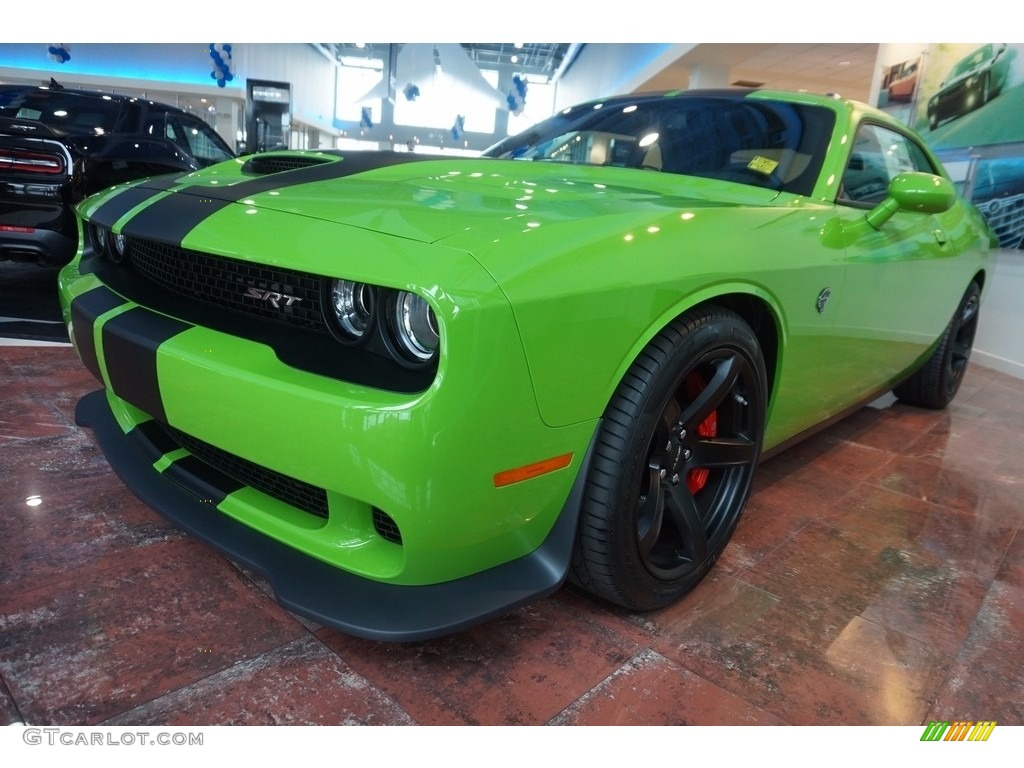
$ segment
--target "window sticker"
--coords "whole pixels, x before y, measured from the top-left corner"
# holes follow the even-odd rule
[[[779,165],[778,161],[765,157],[756,154],[747,165],[748,169],[765,175],[769,175],[773,173]]]

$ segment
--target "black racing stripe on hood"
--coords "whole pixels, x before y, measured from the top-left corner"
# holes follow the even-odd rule
[[[211,215],[232,204],[231,201],[190,194],[169,196],[150,205],[128,221],[121,231],[126,236],[159,241],[176,246],[180,245],[185,236],[196,226]]]
[[[178,183],[186,175],[180,174],[168,175],[148,181],[143,185],[128,188],[101,205],[90,218],[94,223],[110,228],[124,215],[136,206],[149,200]]]
[[[158,420],[167,421],[160,391],[157,369],[157,353],[161,344],[193,326],[140,307],[136,307],[108,320],[102,327],[102,344],[110,386],[114,393]]]
[[[214,190],[204,188],[203,194],[209,193],[212,197],[236,202],[246,197],[265,192],[303,184],[341,178],[381,168],[412,162],[437,161],[437,157],[387,151],[363,151],[344,154],[337,160],[307,167],[258,177],[253,179]]]
[[[387,151],[389,152],[357,152],[345,154],[341,159],[299,169],[272,174],[224,186],[195,185],[177,190],[178,194],[173,194],[155,202],[130,220],[122,230],[125,235],[153,239],[176,246],[180,245],[189,232],[205,219],[232,203],[266,192],[304,184],[342,178],[376,169],[409,162],[437,161],[435,157]],[[453,160],[464,160],[467,158],[449,158]]]

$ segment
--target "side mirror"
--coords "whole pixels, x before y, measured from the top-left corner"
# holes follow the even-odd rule
[[[952,183],[947,179],[933,174],[921,172],[905,172],[898,175],[891,181],[886,199],[868,213],[866,219],[873,228],[879,229],[898,211],[911,211],[932,214],[941,213],[950,209],[956,201],[956,191]]]

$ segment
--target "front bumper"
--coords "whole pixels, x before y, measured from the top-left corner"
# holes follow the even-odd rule
[[[92,430],[104,454],[123,482],[144,502],[172,522],[239,563],[264,575],[271,583],[277,600],[285,607],[325,625],[368,639],[394,641],[417,641],[456,632],[555,592],[564,581],[572,548],[585,473],[579,473],[561,513],[543,544],[526,556],[470,576],[443,583],[423,586],[404,586],[371,581],[312,558],[210,508],[212,503],[237,483],[209,468],[204,474],[178,473],[175,479],[154,471],[153,464],[170,449],[142,425],[125,434],[110,410],[105,391],[98,390],[82,398],[76,410],[77,423]]]
[[[327,625],[371,639],[416,640],[458,630],[558,589],[567,571],[587,451],[597,422],[550,429],[540,418],[509,312],[495,311],[465,347],[454,341],[434,383],[423,393],[386,392],[295,369],[279,360],[266,345],[170,317],[130,301],[72,263],[61,273],[61,292],[69,333],[82,360],[107,390],[82,400],[79,421],[94,430],[108,460],[127,485],[156,510],[235,559],[267,575],[283,605]],[[507,485],[496,482],[501,472],[549,457],[572,454],[569,466]],[[399,529],[393,538],[377,524],[379,511]],[[321,500],[307,508],[302,501],[309,490]]]

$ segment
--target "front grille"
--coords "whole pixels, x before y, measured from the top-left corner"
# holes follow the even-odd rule
[[[247,161],[241,169],[243,173],[251,175],[265,175],[299,169],[322,164],[333,160],[317,157],[289,156],[257,155]]]
[[[978,207],[997,236],[1001,247],[1010,249],[1017,248],[1024,242],[1024,193],[977,203]]]
[[[376,531],[381,537],[394,543],[401,544],[402,538],[400,530],[396,522],[389,515],[374,506],[372,513],[373,524]]]
[[[136,271],[162,287],[205,303],[285,324],[327,332],[321,309],[321,277],[307,273],[270,267],[245,261],[217,256],[143,239],[129,238],[127,243],[130,262]]]
[[[327,493],[323,489],[266,468],[211,445],[165,424],[164,429],[171,438],[197,458],[238,481],[299,509],[322,518],[328,518]]]

